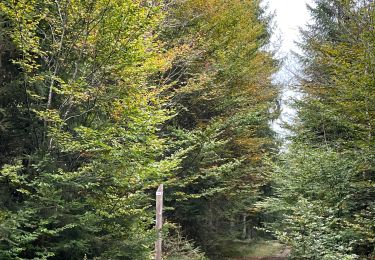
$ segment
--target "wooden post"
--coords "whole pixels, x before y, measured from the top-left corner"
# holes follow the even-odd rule
[[[242,218],[243,226],[242,235],[242,239],[245,240],[247,236],[247,225],[246,218],[247,218],[246,214],[243,214]]]
[[[163,184],[161,184],[158,188],[158,189],[156,193],[156,225],[157,235],[157,239],[155,243],[155,260],[161,260],[162,258],[162,236],[161,231],[163,223],[162,212],[163,214]]]

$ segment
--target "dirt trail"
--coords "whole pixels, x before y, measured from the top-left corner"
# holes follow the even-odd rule
[[[241,257],[231,258],[231,260],[284,260],[288,259],[288,258],[290,254],[290,249],[288,248],[284,248],[280,253],[270,256],[254,257],[256,256],[249,257],[251,256],[245,257]]]
[[[279,255],[281,256],[273,256],[257,257],[249,257],[235,258],[232,260],[284,260],[288,259],[288,256],[283,256]]]

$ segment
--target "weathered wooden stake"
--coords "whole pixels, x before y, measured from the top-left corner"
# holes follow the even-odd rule
[[[246,218],[247,218],[246,214],[243,214],[242,222],[243,222],[242,238],[244,240],[246,239],[247,235],[247,225]]]
[[[155,243],[155,260],[161,260],[162,258],[162,236],[161,231],[163,223],[162,212],[163,214],[163,184],[161,184],[158,188],[157,192],[156,193],[156,229],[158,234],[157,235],[157,239]]]

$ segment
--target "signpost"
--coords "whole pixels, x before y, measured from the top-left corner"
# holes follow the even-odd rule
[[[161,184],[158,188],[156,194],[156,223],[157,239],[155,243],[155,260],[161,260],[162,258],[162,236],[161,232],[163,221],[162,217],[163,209],[163,184]]]

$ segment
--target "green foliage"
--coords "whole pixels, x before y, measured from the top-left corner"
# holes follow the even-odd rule
[[[373,18],[375,14],[374,5],[371,1],[317,1],[317,7],[311,11],[315,19],[315,25],[310,26],[310,30],[303,32],[304,40],[303,48],[306,54],[304,58],[306,79],[303,89],[307,95],[306,102],[300,103],[301,111],[300,116],[304,124],[303,130],[309,133],[308,138],[320,142],[330,143],[331,142],[342,143],[343,146],[370,147],[374,145],[374,115],[375,93],[373,45],[375,40],[374,35]]]
[[[268,17],[264,17],[259,1],[187,0],[183,1],[103,0],[23,0],[19,1],[5,0],[0,3],[0,165],[0,259],[146,259],[151,256],[154,237],[151,192],[162,181],[166,187],[166,205],[175,210],[166,216],[181,223],[188,236],[195,238],[205,249],[216,247],[221,236],[238,236],[243,216],[256,219],[258,214],[253,212],[253,204],[258,198],[258,188],[265,183],[260,174],[264,168],[263,158],[274,148],[272,133],[268,124],[269,110],[277,94],[270,80],[276,66],[271,53],[265,52],[269,38]],[[204,258],[190,243],[186,242],[185,254]]]
[[[300,122],[294,129],[296,134],[292,145],[285,155],[281,155],[273,167],[274,171],[271,178],[275,188],[274,195],[262,204],[279,217],[270,229],[279,239],[292,247],[294,256],[298,259],[367,259],[374,256],[374,185],[375,162],[373,149],[374,145],[374,89],[375,85],[374,60],[374,23],[375,7],[373,1],[339,0],[315,0],[316,7],[310,9],[315,22],[303,32],[303,42],[301,46],[304,52],[301,58],[304,65],[304,76],[302,83],[303,99],[295,104],[299,111]]]
[[[300,145],[295,145],[274,164],[271,178],[273,183],[274,191],[274,196],[259,204],[277,216],[279,220],[269,226],[279,240],[293,248],[293,254],[296,258],[311,259],[357,259],[358,255],[364,252],[374,242],[374,235],[371,231],[371,213],[374,209],[374,203],[368,200],[373,194],[371,182],[364,182],[363,177],[363,164],[367,159],[364,154],[360,154],[345,152],[338,152],[327,147],[317,148],[310,148]]]
[[[167,46],[177,53],[172,63],[172,67],[162,78],[173,85],[169,92],[173,96],[172,102],[178,113],[170,122],[166,131],[176,141],[173,149],[186,148],[181,167],[174,178],[167,196],[173,209],[168,216],[180,224],[190,237],[194,238],[204,250],[216,258],[220,257],[221,240],[241,236],[242,232],[243,215],[255,222],[248,221],[248,227],[256,225],[258,215],[253,210],[253,206],[259,195],[259,187],[264,184],[261,173],[264,169],[263,159],[275,146],[268,123],[270,117],[269,110],[277,94],[271,82],[271,75],[275,71],[276,63],[271,54],[265,51],[269,39],[268,28],[269,17],[265,17],[258,1],[186,0],[188,1],[172,1],[169,13],[165,22],[161,39],[168,39]]]
[[[197,260],[205,260],[207,259],[204,255],[199,248],[196,247],[192,241],[190,241],[183,237],[181,228],[171,223],[166,223],[164,226],[168,228],[168,232],[163,239],[164,243],[163,244],[163,258],[170,260],[190,259]]]
[[[150,255],[154,238],[153,221],[149,191],[168,176],[180,164],[176,156],[164,157],[167,146],[164,139],[158,135],[160,126],[171,117],[171,111],[165,109],[166,98],[159,96],[163,88],[150,78],[157,72],[162,71],[168,66],[168,60],[161,56],[162,49],[153,32],[161,21],[163,14],[160,7],[147,5],[138,1],[97,0],[87,1],[1,1],[0,6],[2,40],[11,47],[1,50],[1,57],[12,57],[4,69],[7,81],[2,83],[1,107],[6,119],[11,122],[4,128],[7,151],[2,149],[1,190],[0,259],[82,259],[86,257],[100,259],[147,259]]]

